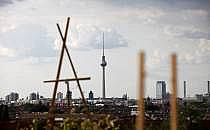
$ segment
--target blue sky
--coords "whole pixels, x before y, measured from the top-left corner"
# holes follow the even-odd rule
[[[102,95],[102,89],[101,80],[102,76],[100,64],[101,60],[102,31],[105,33],[106,58],[108,63],[106,71],[107,96],[112,97],[121,96],[126,92],[131,99],[136,97],[138,73],[138,61],[137,56],[140,50],[144,50],[146,54],[146,71],[147,75],[146,80],[146,96],[150,96],[155,97],[155,84],[157,80],[165,80],[167,83],[167,90],[170,91],[170,54],[175,52],[178,56],[178,79],[178,96],[183,97],[183,81],[187,79],[187,95],[192,97],[196,93],[205,93],[207,90],[207,82],[210,78],[210,36],[209,32],[210,28],[210,19],[209,10],[210,2],[207,0],[165,0],[135,0],[131,1],[125,0],[106,0],[102,1],[92,0],[24,0],[0,0],[0,87],[0,97],[3,97],[12,91],[20,93],[20,97],[26,97],[31,92],[39,91],[41,95],[48,97],[52,96],[53,84],[43,84],[43,80],[55,78],[61,41],[55,24],[58,23],[64,28],[66,17],[71,16],[68,44],[78,75],[83,76],[91,76],[91,81],[83,81],[82,84],[86,96],[91,89],[97,97]],[[66,55],[61,77],[73,77],[72,71],[69,68],[68,61]],[[74,98],[79,97],[79,93],[75,83],[71,83]],[[58,91],[65,92],[65,84],[61,83]]]

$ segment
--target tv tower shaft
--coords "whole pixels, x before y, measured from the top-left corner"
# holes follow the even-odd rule
[[[106,59],[105,61],[104,48],[104,32],[103,34],[103,51],[102,60],[101,67],[102,65],[102,69],[103,73],[102,71],[103,75],[102,84],[103,89],[102,87],[103,90],[102,91],[103,95],[102,96],[104,100],[106,98],[105,91],[105,68],[107,64]]]

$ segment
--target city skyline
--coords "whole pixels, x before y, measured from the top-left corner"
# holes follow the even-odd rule
[[[157,99],[161,99],[168,98],[167,95],[170,94],[168,95],[172,94],[168,91],[166,91],[167,85],[164,80],[160,81],[156,81],[155,96],[146,96],[144,97],[145,99],[149,97],[150,98]],[[188,82],[184,81],[183,84],[183,95],[181,96],[177,96],[177,98],[181,98],[185,99],[189,98],[195,98],[199,95],[207,96],[205,95],[210,93],[209,89],[210,87],[210,80],[206,82],[208,83],[207,87],[207,91],[203,93],[195,93],[195,95],[189,96],[186,86],[187,86],[186,83]],[[14,91],[12,91],[10,92],[5,95],[6,96],[0,97],[1,100],[4,100],[8,98],[8,95],[13,94],[18,94],[18,99],[26,99],[31,98],[31,95],[37,95],[38,93],[39,97],[46,98],[53,98],[51,97],[46,97],[42,95],[40,95],[39,94],[38,90],[36,93],[35,91],[31,92],[26,95],[22,96],[24,97],[19,97],[19,93]],[[75,96],[77,97],[72,97],[72,91],[68,91],[68,88],[67,90],[61,91],[57,91],[56,95],[56,99],[58,99],[62,97],[62,99],[67,99],[67,93],[70,93],[70,99],[72,98],[76,99],[77,98],[81,99],[81,97]],[[126,98],[127,96],[131,99],[127,93],[124,93],[120,96],[106,97],[109,98],[123,98],[126,94]],[[88,95],[86,94],[85,98],[89,98],[90,96],[90,92],[93,96],[94,94],[92,90],[91,89],[88,93]],[[103,99],[103,95],[102,97],[101,95],[94,98],[99,98]],[[66,92],[66,96],[62,96],[65,94]],[[132,98],[135,99],[137,98]]]
[[[88,97],[88,93],[91,89],[97,97],[102,97],[102,71],[100,65],[101,61],[102,31],[105,35],[106,60],[109,63],[106,68],[106,93],[107,97],[120,97],[126,93],[132,98],[136,98],[137,91],[138,67],[137,55],[140,50],[144,50],[146,54],[146,92],[145,96],[150,96],[155,97],[155,85],[157,80],[162,80],[166,81],[168,92],[170,88],[170,70],[169,57],[171,53],[176,52],[178,57],[178,96],[183,97],[183,81],[187,80],[187,96],[193,96],[197,93],[207,93],[207,82],[210,78],[210,49],[209,22],[210,2],[206,0],[196,1],[191,1],[181,0],[169,2],[157,1],[116,1],[56,1],[42,0],[38,1],[16,0],[11,0],[7,1],[0,1],[0,72],[0,97],[3,97],[12,91],[20,93],[20,98],[31,92],[38,91],[47,97],[52,97],[53,84],[44,84],[43,81],[49,79],[54,79],[56,74],[56,70],[58,63],[59,50],[61,42],[56,27],[56,23],[62,23],[64,26],[67,15],[71,17],[70,26],[70,33],[67,45],[69,46],[73,61],[78,75],[85,76],[90,76],[92,80],[82,82],[81,85],[86,97]],[[65,60],[61,77],[73,77],[73,72],[69,69],[68,62]],[[73,97],[80,97],[79,93],[75,83],[70,83],[71,89],[73,93]],[[58,91],[66,91],[65,83],[60,83]]]

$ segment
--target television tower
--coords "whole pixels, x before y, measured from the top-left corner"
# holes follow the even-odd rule
[[[104,48],[104,32],[103,35],[103,48],[102,52],[103,50],[102,59],[102,63],[101,64],[103,72],[101,73],[103,73],[102,86],[103,87],[102,90],[102,95],[103,93],[102,98],[105,99],[106,98],[105,93],[105,68],[107,64],[106,59],[105,61]]]

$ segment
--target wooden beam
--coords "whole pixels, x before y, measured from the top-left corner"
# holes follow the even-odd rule
[[[176,106],[177,102],[176,100],[177,96],[177,61],[176,54],[172,54],[171,59],[171,66],[172,64],[171,73],[171,79],[172,89],[171,87],[172,91],[171,91],[172,93],[170,99],[170,109],[171,107],[170,114],[170,124],[171,130],[177,130],[177,104]]]
[[[139,95],[138,102],[138,108],[139,112],[136,120],[136,130],[143,130],[144,128],[144,94],[145,78],[145,72],[144,63],[145,65],[144,61],[145,62],[144,54],[142,51],[139,55],[140,66],[139,73],[139,86],[138,97]]]
[[[90,80],[92,78],[88,77],[83,77],[85,78],[76,78],[78,79],[74,78],[61,79],[57,80],[48,80],[42,82],[46,83],[59,82],[73,81],[80,80]]]

